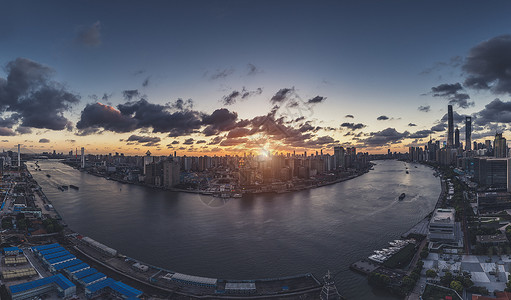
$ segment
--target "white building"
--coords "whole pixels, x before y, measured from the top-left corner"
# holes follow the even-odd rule
[[[429,224],[428,233],[428,237],[429,241],[434,242],[455,242],[455,209],[451,208],[444,209],[440,208],[435,210]]]

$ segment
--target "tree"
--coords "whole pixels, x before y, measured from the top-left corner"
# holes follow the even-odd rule
[[[424,247],[421,252],[420,255],[421,258],[423,259],[427,258],[427,257],[429,254],[429,252],[427,248],[425,247]]]
[[[432,278],[436,277],[437,276],[437,272],[435,270],[431,269],[430,269],[426,271],[426,276]]]
[[[459,281],[453,280],[450,284],[450,288],[453,289],[460,294],[463,292],[463,286]]]
[[[386,287],[391,281],[390,277],[386,275],[378,273],[371,273],[368,277],[368,281],[370,285],[381,287]]]
[[[440,283],[444,286],[449,286],[449,285],[453,279],[452,273],[448,272],[445,272],[444,277],[443,275],[440,279]]]
[[[405,276],[402,281],[402,287],[405,293],[407,294],[412,291],[416,283],[416,280],[412,279],[411,277]]]

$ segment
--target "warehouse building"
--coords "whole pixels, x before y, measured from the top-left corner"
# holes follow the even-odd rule
[[[105,274],[101,273],[96,273],[85,277],[84,277],[78,280],[78,284],[79,282],[82,286],[86,286],[85,287],[103,280],[107,278],[107,277]]]
[[[49,244],[45,245],[35,246],[31,248],[33,252],[38,253],[41,251],[50,249],[54,248],[61,247],[60,244],[56,243],[52,244]]]
[[[142,291],[138,290],[119,281],[116,281],[110,278],[106,279],[90,285],[85,288],[85,294],[88,299],[96,297],[102,294],[112,294],[122,299],[126,299],[139,298],[143,294]]]
[[[79,259],[74,259],[65,262],[50,266],[50,271],[54,273],[58,271],[63,270],[69,267],[83,263],[84,262]]]
[[[21,253],[23,253],[22,250],[17,247],[6,247],[8,248],[3,248],[3,254],[6,256],[15,256]]]
[[[61,274],[58,274],[53,276],[44,278],[29,282],[11,286],[9,288],[13,300],[27,299],[42,295],[49,292],[53,291],[57,291],[59,298],[69,297],[76,294],[76,286],[70,281]]]
[[[79,264],[65,268],[66,269],[62,269],[68,274],[71,275],[78,272],[91,268],[90,267],[89,265],[85,263],[80,263],[82,264]]]
[[[94,268],[89,268],[82,271],[77,272],[73,274],[72,275],[72,279],[77,280],[77,281],[83,278],[94,274],[99,272]]]

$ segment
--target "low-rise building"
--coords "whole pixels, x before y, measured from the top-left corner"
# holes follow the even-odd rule
[[[446,246],[455,247],[462,247],[463,243],[462,236],[461,227],[459,222],[455,222],[455,208],[437,208],[434,212],[431,218],[428,228],[428,240],[433,244],[431,248],[438,248]]]
[[[500,233],[499,234],[489,235],[477,235],[476,238],[477,243],[481,245],[496,246],[508,243],[509,241],[507,238],[506,234]]]

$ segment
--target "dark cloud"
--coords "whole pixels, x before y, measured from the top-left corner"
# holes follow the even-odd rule
[[[429,135],[433,133],[433,131],[431,130],[421,130],[419,131],[418,131],[409,135],[408,138],[415,139],[419,139],[428,137]]]
[[[462,90],[463,90],[463,88],[460,83],[455,83],[457,84],[442,84],[438,86],[434,87],[432,87],[433,96],[438,96],[445,97],[450,96],[457,93]]]
[[[470,96],[465,93],[459,93],[464,89],[459,82],[454,84],[442,84],[431,89],[434,97],[442,97],[448,99],[450,104],[455,105],[461,108],[467,108],[474,105],[474,102],[469,102]]]
[[[85,135],[95,133],[99,131],[99,128],[119,133],[129,132],[138,128],[137,121],[128,115],[124,115],[118,110],[111,106],[100,103],[95,103],[93,104],[87,104],[81,114],[80,120],[77,122],[76,126],[80,131],[81,135]]]
[[[475,114],[477,118],[476,118],[475,122],[480,126],[485,126],[493,122],[500,123],[511,123],[511,101],[507,102],[504,102],[497,98],[491,102],[485,105],[484,109],[483,109]]]
[[[143,88],[144,87],[147,87],[149,85],[150,81],[149,82],[150,78],[151,77],[147,77],[142,83]]]
[[[19,120],[19,116],[18,114],[14,114],[8,117],[4,118],[2,118],[0,116],[0,127],[6,127],[11,128],[16,124],[17,124]]]
[[[390,118],[384,115],[380,115],[382,116],[377,117],[377,120],[387,120]]]
[[[192,145],[194,141],[194,140],[193,138],[190,138],[186,139],[183,143],[183,145]]]
[[[41,138],[39,141],[39,143],[50,143],[50,140],[45,138]]]
[[[232,91],[230,94],[223,97],[222,101],[224,105],[231,105],[235,103],[236,103],[236,99],[240,96],[240,92],[236,91]]]
[[[193,100],[191,99],[186,100],[186,101],[182,99],[177,99],[175,102],[170,104],[170,108],[182,111],[185,110],[192,110],[193,108]]]
[[[49,129],[54,130],[62,130],[71,126],[71,122],[63,115],[65,111],[70,110],[71,106],[79,102],[79,96],[68,92],[63,85],[50,79],[54,71],[50,68],[33,61],[23,58],[19,58],[8,63],[5,69],[7,74],[7,79],[0,78],[0,111],[6,113],[11,112],[11,116],[6,119],[2,119],[2,123],[11,127],[17,122],[21,122],[21,126]]]
[[[456,56],[451,58],[448,62],[439,62],[435,63],[432,67],[426,69],[420,73],[420,75],[429,74],[433,72],[434,71],[438,71],[446,67],[456,68],[460,66],[463,60],[464,59],[460,56]]]
[[[18,126],[16,129],[16,133],[17,132],[20,134],[27,134],[32,133],[32,132],[31,128],[22,126]]]
[[[202,119],[202,124],[208,126],[202,131],[207,136],[215,135],[223,131],[227,131],[232,129],[236,127],[236,121],[238,117],[237,112],[231,112],[224,108],[215,110],[211,115],[204,115]]]
[[[208,144],[209,145],[215,145],[220,143],[223,139],[223,137],[221,136],[217,136],[213,138],[213,140],[212,138]]]
[[[367,126],[361,123],[356,123],[358,124],[345,122],[340,125],[341,126],[353,131],[354,130],[362,129],[363,128]]]
[[[494,93],[499,94],[507,93],[511,95],[511,35],[501,35],[488,40],[481,43],[472,48],[466,58],[462,68],[467,73],[467,77],[464,83],[466,86],[475,89],[489,90]]]
[[[310,122],[307,122],[303,124],[297,129],[301,132],[304,132],[311,131],[315,130],[315,127],[310,124]]]
[[[257,88],[257,89],[253,91],[248,91],[244,86],[241,91],[241,92],[236,90],[232,91],[229,95],[224,96],[221,101],[225,106],[234,104],[238,101],[241,100],[245,100],[254,95],[260,95],[262,92],[262,88]]]
[[[359,140],[367,146],[372,147],[384,146],[386,145],[399,143],[400,141],[409,136],[408,130],[402,133],[398,132],[395,128],[387,128],[383,130],[376,132],[371,132],[367,138]]]
[[[418,110],[424,112],[429,112],[430,110],[430,105],[425,105],[427,106],[420,106],[419,105]]]
[[[431,129],[432,131],[439,132],[445,131],[447,126],[445,123],[439,123],[441,124],[434,125]]]
[[[411,127],[417,126],[417,125],[413,123],[409,123],[408,126]]]
[[[179,144],[179,141],[175,140],[170,144],[176,145],[174,144]]]
[[[458,113],[458,112],[454,110],[453,113],[453,120],[455,124],[464,122],[467,115],[462,115]],[[442,122],[446,123],[448,120],[448,115],[446,112],[441,119],[441,123]]]
[[[235,146],[249,142],[247,138],[227,138],[220,142],[220,146]]]
[[[261,94],[263,90],[260,87],[253,91],[249,91],[244,88],[246,87],[243,87],[241,95],[241,99],[245,100],[246,99],[254,95],[259,95]]]
[[[13,136],[17,134],[10,128],[4,127],[0,127],[0,136]]]
[[[250,63],[248,65],[247,63],[248,70],[247,75],[254,75],[261,72],[254,64]]]
[[[153,128],[152,133],[168,133],[170,137],[174,137],[188,135],[194,132],[200,128],[202,124],[200,114],[199,112],[184,108],[182,110],[173,112],[169,111],[172,106],[166,105],[153,104],[142,98],[141,100],[118,105],[118,108],[121,114],[135,120],[136,128]]]
[[[247,136],[250,132],[250,129],[242,127],[238,127],[233,129],[228,133],[227,138],[236,138],[243,137]]]
[[[199,144],[206,143],[206,140],[200,140],[196,141],[196,144]]]
[[[345,118],[354,118],[354,116],[350,114],[346,115],[345,114]]]
[[[134,89],[136,90],[125,90],[122,92],[124,99],[128,100],[129,101],[133,99],[134,98],[138,97],[140,95],[138,90]]]
[[[232,68],[227,68],[229,69],[217,70],[216,71],[216,72],[210,75],[209,78],[211,80],[215,80],[225,78],[230,75],[234,73],[234,69]]]
[[[96,47],[100,45],[101,43],[101,25],[100,21],[96,21],[96,22],[91,25],[91,26],[83,28],[79,31],[76,40],[80,43],[86,46],[92,47]]]
[[[325,99],[326,101],[326,97],[318,96],[317,96],[313,98],[308,100],[307,103],[311,104],[315,104],[323,102]]]
[[[132,142],[138,144],[143,144],[143,146],[158,146],[161,140],[159,137],[141,136],[136,135],[132,135],[125,141],[130,142]]]
[[[294,88],[282,88],[284,89],[280,89],[270,100],[272,104],[274,104],[282,102],[285,100],[289,99],[290,96],[294,94]]]

